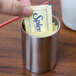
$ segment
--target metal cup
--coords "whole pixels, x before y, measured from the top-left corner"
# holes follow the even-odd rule
[[[54,67],[56,63],[57,49],[58,45],[57,47],[58,43],[58,33],[60,29],[60,23],[58,19],[54,16],[53,17],[53,23],[54,21],[57,26],[58,24],[58,29],[56,33],[52,35],[45,37],[38,37],[32,36],[28,34],[25,32],[26,30],[24,27],[24,21],[23,19],[21,28],[22,42],[22,47],[23,61],[25,68],[30,71],[36,73],[42,73],[46,72],[50,70]]]

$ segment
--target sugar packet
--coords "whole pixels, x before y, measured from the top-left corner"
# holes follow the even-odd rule
[[[32,8],[33,12],[32,16],[28,17],[26,17],[24,18],[24,22],[27,34],[28,33],[32,33],[30,34],[35,33],[39,33],[39,34],[48,32],[52,32],[53,28],[52,23],[52,5],[50,4],[49,5],[45,5],[33,6],[29,7]]]
[[[50,4],[48,5],[44,5],[34,6],[30,6],[31,9],[32,7],[33,12],[32,16],[28,17],[26,17],[24,18],[24,22],[26,30],[26,34],[27,33],[33,36],[42,37],[48,36],[53,34],[56,33],[57,29],[58,29],[58,25],[54,24],[56,23],[51,21],[53,21],[52,18],[52,5]]]

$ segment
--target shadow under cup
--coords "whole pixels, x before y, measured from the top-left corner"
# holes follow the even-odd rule
[[[53,68],[55,66],[56,62],[57,51],[58,45],[57,47],[58,43],[58,35],[60,28],[60,23],[58,19],[54,16],[53,17],[53,23],[54,21],[57,26],[58,24],[58,28],[57,32],[49,36],[45,37],[38,37],[32,36],[28,34],[24,31],[26,31],[24,24],[24,19],[22,22],[21,29],[22,43],[22,50],[23,62],[26,69],[32,72],[37,73],[42,73],[47,72]]]

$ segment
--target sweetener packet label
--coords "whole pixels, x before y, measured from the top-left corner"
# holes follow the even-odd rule
[[[24,22],[27,34],[28,33],[41,33],[52,32],[53,28],[52,23],[52,5],[41,5],[39,6],[31,6],[31,7],[33,11],[33,12],[32,16],[28,17],[26,17],[24,18]]]

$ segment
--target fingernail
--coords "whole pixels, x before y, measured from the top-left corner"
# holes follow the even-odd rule
[[[32,9],[29,7],[25,7],[23,8],[23,12],[22,16],[27,16],[25,17],[32,15]]]

